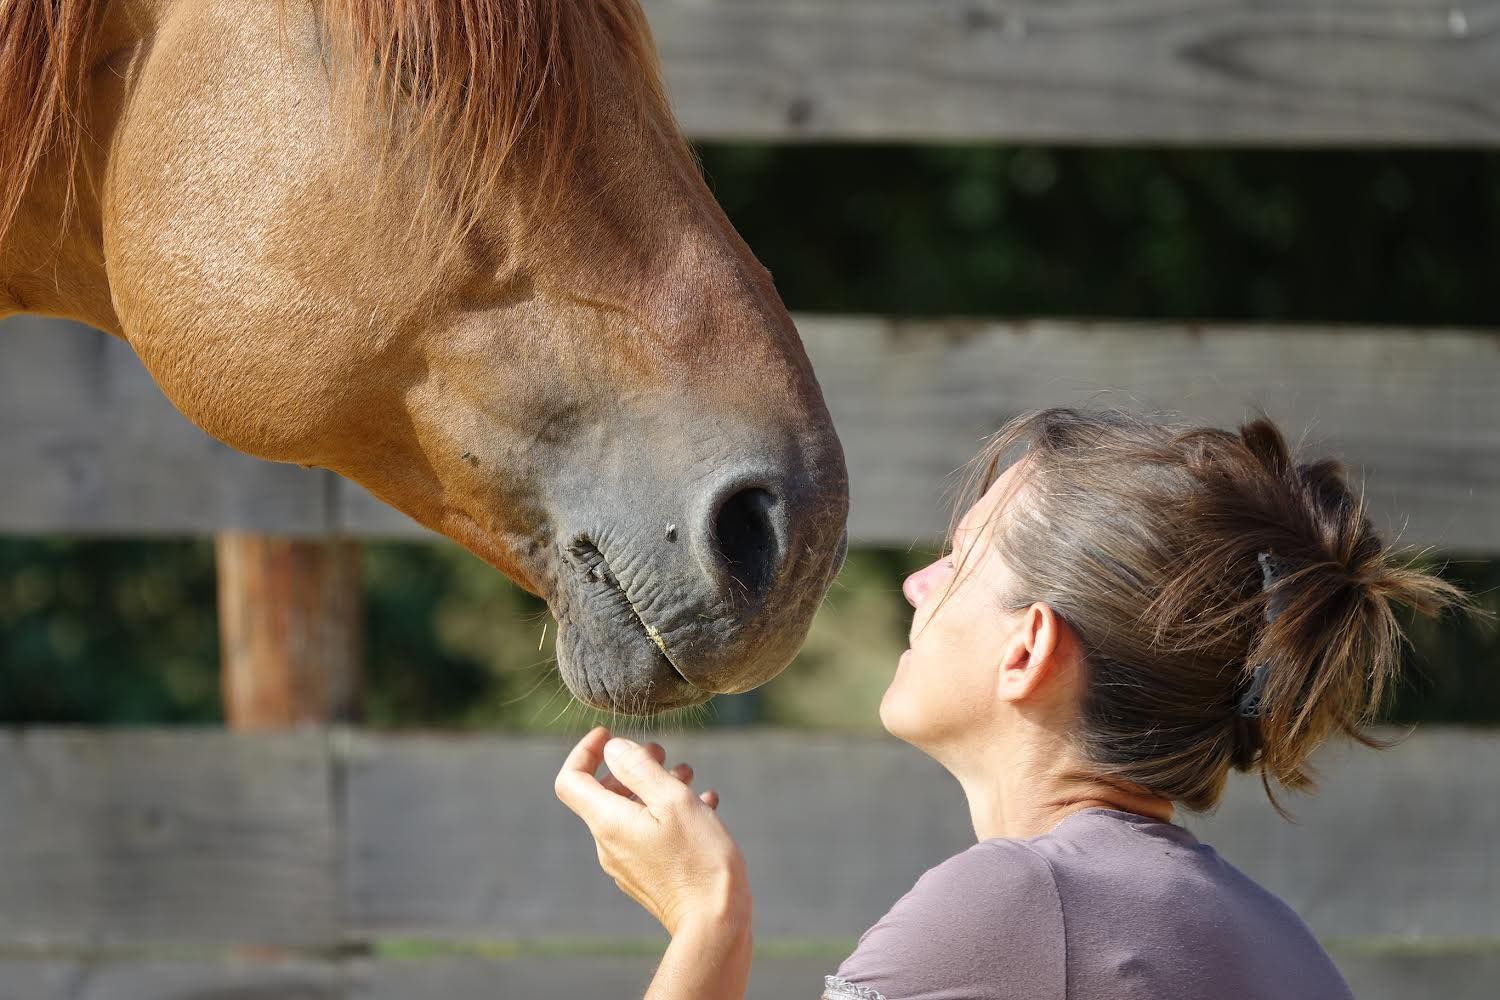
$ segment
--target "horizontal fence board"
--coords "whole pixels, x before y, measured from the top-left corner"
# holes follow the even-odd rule
[[[655,928],[599,871],[583,826],[551,798],[550,782],[565,746],[548,740],[452,740],[415,738],[359,741],[349,764],[350,920],[363,933],[450,937],[649,936]],[[1275,815],[1255,781],[1236,781],[1217,815],[1187,821],[1232,862],[1291,903],[1322,938],[1500,942],[1500,853],[1493,848],[1500,806],[1489,791],[1500,768],[1500,735],[1437,729],[1418,733],[1393,752],[1331,752],[1322,761],[1327,787],[1316,797],[1287,799],[1299,822],[1289,825]],[[973,842],[967,812],[956,784],[924,757],[894,740],[751,731],[666,740],[674,759],[687,759],[724,797],[721,813],[741,844],[756,887],[757,933],[767,937],[855,937],[906,891],[921,872]]]
[[[340,963],[312,960],[260,961],[234,957],[202,959],[138,957],[105,959],[0,957],[0,1000],[349,1000],[357,994],[348,971]]]
[[[1206,842],[1294,907],[1320,936],[1328,939],[1487,940],[1500,952],[1500,853],[1494,836],[1500,828],[1500,800],[1493,791],[1500,768],[1500,732],[1433,727],[1419,730],[1391,751],[1379,752],[1353,746],[1330,747],[1317,761],[1323,788],[1311,796],[1281,796],[1296,822],[1281,822],[1269,808],[1258,778],[1236,776],[1221,808],[1211,816],[1191,818],[1185,823]]]
[[[92,963],[75,960],[0,958],[0,1000],[380,1000],[577,1000],[589,997],[611,1000],[642,995],[659,959],[653,956],[560,955],[501,959],[435,957],[410,960],[358,960],[349,962],[131,959]],[[1335,948],[1332,955],[1359,1000],[1409,1000],[1439,996],[1445,1000],[1493,1000],[1495,983],[1500,980],[1500,951],[1465,951],[1435,954],[1349,952]],[[835,970],[836,958],[790,958],[762,956],[754,959],[746,1000],[813,1000],[821,994],[823,976]]]
[[[502,960],[452,959],[399,963],[385,962],[358,971],[356,994],[362,1000],[487,1000],[494,997],[525,997],[537,1000],[577,1000],[584,997],[619,998],[641,996],[657,965],[657,958],[567,957]],[[1493,1000],[1495,983],[1500,980],[1500,952],[1463,952],[1442,955],[1372,954],[1334,950],[1333,957],[1359,1000],[1412,1000],[1419,997],[1447,1000]],[[823,976],[835,972],[839,959],[758,957],[753,962],[746,1000],[814,1000],[822,994]]]
[[[212,731],[107,731],[39,730],[0,732],[0,947],[113,948],[146,945],[284,944],[305,947],[338,943],[337,857],[329,758],[322,738],[315,734],[239,738]]]
[[[1310,445],[1343,456],[1367,486],[1376,523],[1408,544],[1477,553],[1500,550],[1500,333],[1472,331],[1063,322],[909,321],[806,315],[797,318],[848,456],[852,491],[850,534],[855,543],[899,545],[938,538],[946,524],[945,487],[985,434],[1019,411],[1051,405],[1098,403],[1176,410],[1193,419],[1228,426],[1262,406],[1296,436],[1307,430]],[[361,536],[432,538],[431,534],[354,485],[324,472],[259,462],[210,441],[169,407],[125,345],[85,329],[29,320],[6,322],[0,335],[0,530],[14,532],[187,534],[225,529],[299,535],[334,530]]]
[[[1051,406],[1096,404],[1176,411],[1189,420],[1230,427],[1262,407],[1296,438],[1306,432],[1308,447],[1340,455],[1367,486],[1374,523],[1411,543],[1467,551],[1500,551],[1500,361],[1500,335],[1454,331],[1056,322],[898,321],[848,317],[802,316],[798,323],[843,441],[851,471],[851,538],[891,541],[939,535],[947,524],[944,482],[974,454],[982,437],[1019,412]]]
[[[171,406],[125,343],[80,325],[28,316],[0,321],[0,529],[12,532],[80,532],[111,534],[194,534],[226,529],[314,535],[329,530],[328,507],[337,477],[322,471],[260,461],[235,451],[202,433]]]
[[[1333,957],[1355,996],[1362,1000],[1492,1000],[1500,978],[1500,948],[1433,954],[1402,953],[1398,950],[1382,953],[1341,950],[1334,948]]]
[[[645,0],[678,116],[690,134],[709,139],[1001,140],[1015,142],[1225,144],[1494,144],[1500,136],[1500,3],[1423,0],[1269,0],[1252,4],[1237,0],[1096,0],[1009,2],[991,0]]]
[[[526,939],[559,936],[650,938],[660,932],[652,921],[600,873],[586,829],[553,796],[552,781],[566,747],[556,740],[410,738],[359,741],[348,762],[349,920],[362,934]],[[971,838],[960,792],[933,763],[893,741],[736,730],[708,736],[672,737],[669,747],[725,795],[720,811],[740,842],[755,879],[758,934],[772,936],[852,936],[883,913],[925,869],[960,849]],[[885,822],[869,822],[882,809],[881,788],[900,788],[901,810]],[[840,842],[858,843],[858,851],[840,850]]]
[[[537,1000],[622,1000],[645,995],[660,956],[570,956],[566,957],[527,957],[499,960],[456,958],[372,963],[356,971],[359,1000],[454,1000],[485,997],[530,998]],[[765,986],[753,980],[745,1000],[814,1000],[821,994],[821,975],[791,994],[776,995],[774,988],[785,984],[787,978],[773,962],[766,973],[753,979],[766,979]]]
[[[120,952],[282,946],[309,954],[388,939],[460,943],[479,941],[663,943],[662,931],[600,872],[586,830],[552,795],[551,782],[569,741],[541,737],[381,735],[350,731],[262,736],[211,731],[111,732],[40,730],[0,735],[0,793],[8,820],[0,826],[0,956],[42,949],[51,957],[130,957]],[[1492,842],[1500,814],[1491,786],[1500,768],[1500,733],[1434,728],[1420,731],[1390,752],[1337,750],[1320,758],[1325,790],[1313,797],[1288,797],[1296,824],[1277,818],[1254,781],[1236,780],[1217,814],[1185,820],[1226,858],[1292,905],[1322,939],[1361,962],[1460,953],[1500,955],[1500,855]],[[755,884],[759,940],[849,941],[880,916],[923,871],[973,842],[958,786],[921,754],[892,739],[739,729],[668,737],[669,751],[723,793],[722,814],[742,846]]]

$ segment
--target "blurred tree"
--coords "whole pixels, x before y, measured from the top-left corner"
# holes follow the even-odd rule
[[[70,541],[0,538],[0,722],[201,722],[221,719],[216,665],[218,640],[214,604],[215,581],[212,542]]]
[[[773,275],[788,306],[800,310],[899,314],[1033,315],[1491,325],[1500,320],[1500,308],[1490,290],[1500,258],[1500,154],[1481,152],[1250,151],[1005,148],[984,147],[716,146],[702,149],[703,168],[728,215]]]

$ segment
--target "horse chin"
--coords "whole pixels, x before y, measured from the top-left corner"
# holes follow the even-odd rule
[[[557,653],[559,671],[566,686],[578,700],[594,708],[634,716],[646,716],[703,703],[715,693],[692,684],[673,665],[635,615],[600,613],[581,615],[574,613],[558,615]]]

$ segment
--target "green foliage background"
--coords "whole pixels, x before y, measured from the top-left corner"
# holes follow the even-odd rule
[[[1500,273],[1500,156],[1488,153],[1247,152],[967,147],[715,146],[701,149],[706,174],[732,220],[772,273],[792,310],[916,315],[1029,315],[1497,326],[1493,276]],[[219,718],[212,554],[209,542],[0,539],[0,722],[134,723],[208,721]],[[370,651],[366,716],[374,724],[576,729],[585,715],[565,697],[553,668],[545,608],[470,556],[449,545],[373,544],[365,548]],[[870,728],[908,626],[899,580],[931,553],[854,550],[800,658],[786,673],[751,696],[721,700],[689,724],[760,719],[786,724]],[[1500,636],[1479,621],[1414,624],[1410,679],[1393,711],[1399,719],[1500,723]],[[1454,560],[1443,570],[1500,611],[1500,563]]]

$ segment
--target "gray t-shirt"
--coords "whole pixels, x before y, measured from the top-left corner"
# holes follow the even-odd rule
[[[861,938],[854,952],[826,982],[825,1000],[1283,1000],[1353,1000],[1348,987],[1304,923],[1286,904],[1264,890],[1181,827],[1118,811],[1091,808],[1071,815],[1046,834],[1028,840],[988,839],[933,868]]]

